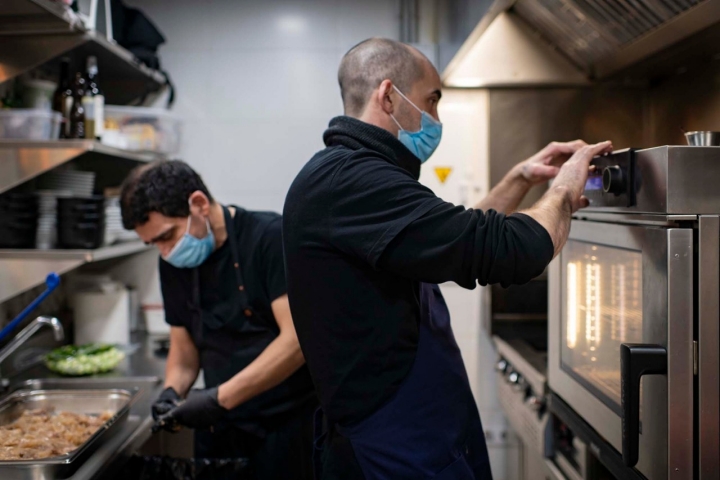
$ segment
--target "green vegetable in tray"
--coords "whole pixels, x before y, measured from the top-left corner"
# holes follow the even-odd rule
[[[60,374],[77,376],[108,372],[112,370],[125,358],[125,354],[114,345],[91,343],[81,346],[71,345],[67,345],[54,350],[47,354],[45,358],[45,363],[48,368],[53,371]]]

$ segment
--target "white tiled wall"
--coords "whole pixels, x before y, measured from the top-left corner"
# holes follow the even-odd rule
[[[144,11],[165,35],[167,43],[160,47],[161,63],[170,74],[177,88],[175,111],[185,120],[185,135],[180,157],[199,171],[217,199],[224,203],[236,203],[247,208],[281,211],[286,192],[299,169],[317,151],[323,148],[322,133],[331,118],[343,112],[335,74],[341,57],[353,45],[371,36],[397,38],[399,31],[399,1],[394,0],[133,0],[128,2]]]

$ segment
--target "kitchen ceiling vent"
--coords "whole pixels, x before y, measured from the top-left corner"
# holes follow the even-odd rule
[[[593,65],[622,48],[638,40],[679,16],[701,4],[710,2],[710,0],[519,0],[514,4],[513,11],[526,22],[538,29],[541,34],[580,67],[591,74]]]

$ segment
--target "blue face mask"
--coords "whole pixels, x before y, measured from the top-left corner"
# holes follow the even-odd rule
[[[208,220],[206,220],[208,233],[204,238],[199,239],[191,235],[189,231],[191,216],[189,216],[186,231],[182,238],[175,245],[168,255],[164,257],[165,261],[178,268],[194,268],[199,266],[207,259],[214,249],[215,245],[215,239]]]
[[[421,110],[403,94],[400,90],[393,86],[396,92],[412,106],[421,113],[421,127],[419,131],[413,132],[406,132],[391,113],[391,117],[395,122],[399,128],[398,137],[401,143],[413,153],[423,163],[429,159],[440,143],[442,135],[442,123],[438,122],[430,115],[426,112]]]

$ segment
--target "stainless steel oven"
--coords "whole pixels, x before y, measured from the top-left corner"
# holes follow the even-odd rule
[[[710,353],[718,348],[717,329],[705,336],[698,334],[720,319],[717,306],[718,270],[720,194],[720,148],[662,147],[637,151],[627,150],[592,161],[598,168],[586,184],[586,195],[591,201],[591,207],[580,212],[572,222],[569,241],[549,269],[549,387],[623,457],[623,463],[649,479],[692,479],[696,473],[695,451],[700,449],[699,433],[704,429],[706,454],[698,456],[710,473],[710,451],[718,452],[717,405],[705,397],[705,414],[700,409],[702,389],[717,402],[717,356]],[[702,364],[698,360],[700,351],[714,358]]]

